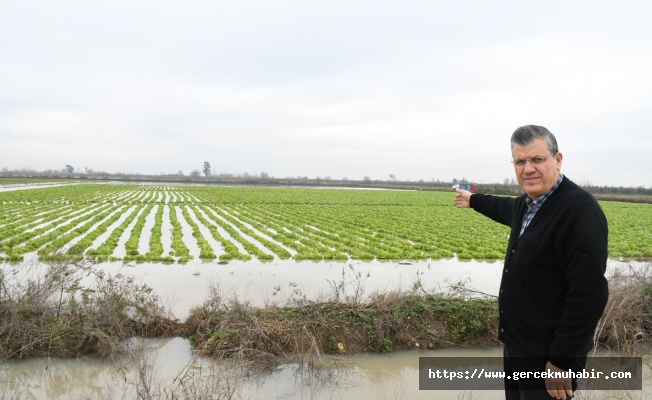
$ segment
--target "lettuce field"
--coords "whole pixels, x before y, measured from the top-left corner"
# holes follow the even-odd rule
[[[453,204],[454,193],[369,190],[137,185],[83,184],[79,185],[0,192],[0,257],[4,260],[23,260],[26,255],[36,253],[41,260],[73,256],[83,256],[105,260],[184,262],[194,258],[228,260],[271,259],[322,260],[375,259],[435,259],[456,257],[460,259],[503,259],[510,230],[470,210],[456,209]],[[609,257],[652,258],[652,204],[601,202],[610,225]]]

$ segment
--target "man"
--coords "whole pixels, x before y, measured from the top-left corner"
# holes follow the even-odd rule
[[[555,137],[545,127],[528,125],[516,129],[511,138],[513,162],[517,179],[525,194],[517,198],[484,195],[458,189],[455,203],[458,208],[471,208],[500,223],[510,226],[511,230],[499,293],[499,338],[504,344],[505,376],[515,371],[576,371],[584,368],[587,353],[593,346],[593,334],[608,300],[608,287],[604,274],[606,269],[608,228],[606,218],[595,198],[561,174],[562,155],[559,151]],[[575,379],[548,378],[544,379],[505,380],[506,399],[565,399],[571,396],[577,385]]]

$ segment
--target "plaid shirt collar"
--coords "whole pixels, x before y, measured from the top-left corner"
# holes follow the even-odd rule
[[[528,211],[531,212],[533,211],[536,212],[550,196],[558,186],[559,186],[563,179],[564,175],[560,174],[557,181],[553,187],[546,193],[535,200],[533,200],[528,196],[526,199],[526,204],[528,207]]]

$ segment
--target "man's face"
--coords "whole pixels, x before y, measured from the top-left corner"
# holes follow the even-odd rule
[[[562,154],[558,153],[554,158],[551,154],[544,139],[537,138],[529,144],[524,146],[514,144],[513,149],[513,157],[516,176],[519,184],[534,201],[553,187],[559,177],[562,161]],[[518,165],[520,161],[527,160],[524,165]],[[541,161],[537,163],[530,160]],[[545,160],[541,162],[542,157]]]

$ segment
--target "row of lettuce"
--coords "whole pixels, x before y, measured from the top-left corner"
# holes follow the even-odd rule
[[[504,255],[509,229],[468,210],[459,210],[452,207],[452,193],[435,193],[306,189],[136,186],[125,185],[80,185],[3,193],[0,197],[0,256],[10,260],[23,260],[24,254],[36,251],[41,259],[84,255],[102,260],[185,262],[196,256],[201,259],[242,260],[301,259],[320,260],[373,259],[419,259],[456,257],[460,259],[501,259]],[[610,222],[610,256],[615,257],[652,257],[652,205],[604,202],[603,206]],[[166,254],[163,243],[165,221],[170,241]],[[124,256],[114,256],[123,239]],[[144,232],[149,219],[149,243],[145,242]],[[184,225],[192,238],[184,238]]]

